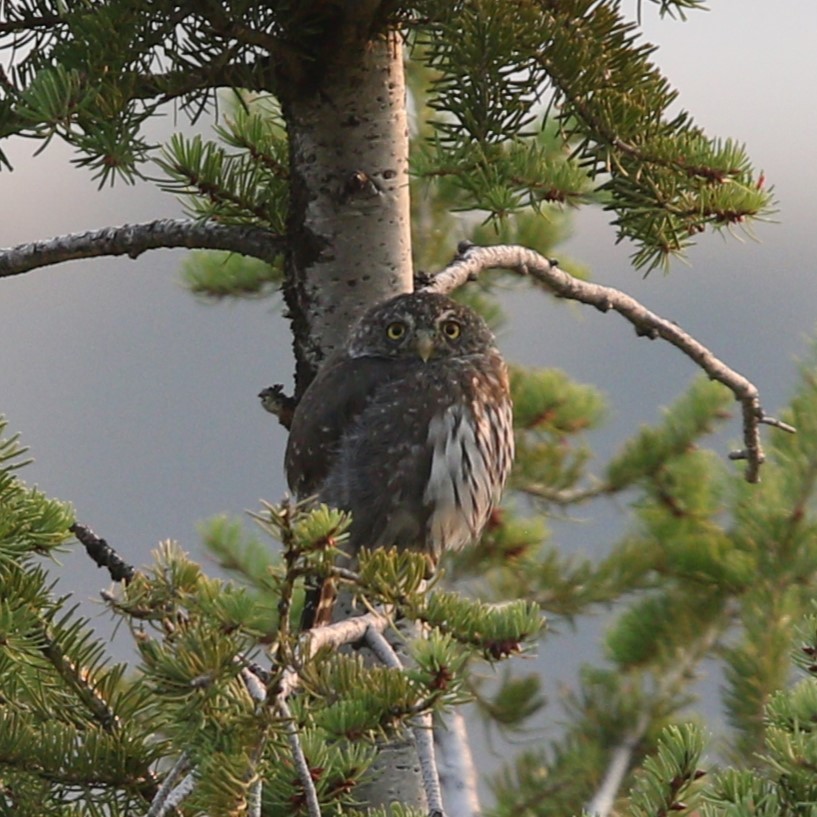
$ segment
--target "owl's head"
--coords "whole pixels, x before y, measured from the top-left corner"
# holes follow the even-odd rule
[[[484,320],[471,309],[439,294],[419,292],[397,296],[376,306],[366,313],[353,331],[348,344],[348,352],[353,357],[414,358],[426,361],[485,352],[494,348],[494,337]]]

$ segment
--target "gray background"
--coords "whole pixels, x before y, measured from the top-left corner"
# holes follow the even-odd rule
[[[0,281],[0,407],[13,431],[21,431],[36,460],[22,475],[49,494],[74,502],[79,519],[107,538],[129,562],[144,564],[160,538],[177,538],[187,550],[197,551],[196,522],[222,512],[235,515],[283,495],[282,456],[286,433],[258,406],[257,391],[274,382],[290,383],[292,362],[287,325],[274,301],[204,305],[181,289],[177,273],[182,251],[157,251],[136,260],[106,259],[75,262]],[[796,357],[804,355],[815,329],[814,222],[815,215],[817,116],[813,85],[817,72],[817,5],[807,0],[717,0],[709,13],[693,13],[687,23],[657,20],[652,4],[644,3],[645,37],[661,46],[655,59],[680,93],[679,101],[711,135],[745,140],[756,167],[763,170],[779,201],[778,223],[755,225],[756,241],[703,236],[686,265],[675,261],[670,276],[655,271],[645,280],[629,263],[630,247],[617,245],[604,213],[590,209],[575,214],[573,236],[557,253],[589,264],[595,281],[620,287],[680,324],[759,386],[766,409],[773,412],[786,402],[796,381]],[[575,380],[595,384],[610,397],[609,421],[592,439],[601,460],[642,423],[655,421],[695,374],[694,366],[666,344],[638,339],[620,318],[511,289],[503,297],[512,317],[499,339],[508,358],[530,365],[563,367]],[[70,166],[71,151],[56,143],[32,159],[36,144],[17,139],[8,149],[16,171],[0,173],[0,247],[64,233],[181,214],[177,202],[146,184],[98,191],[87,173]],[[578,633],[547,640],[538,661],[551,692],[574,671],[578,662],[596,654],[603,617]],[[557,540],[574,552],[591,555],[602,552],[623,519],[623,510],[608,504],[557,526]],[[63,556],[59,589],[92,600],[108,582],[80,552]],[[737,418],[713,443],[724,455],[741,434]],[[110,631],[110,620],[101,607],[86,607],[102,631]],[[172,113],[153,125],[157,141],[175,127]],[[125,643],[113,650],[127,656]]]

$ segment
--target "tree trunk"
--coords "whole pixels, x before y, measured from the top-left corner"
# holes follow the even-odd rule
[[[401,40],[395,32],[345,50],[342,59],[336,59],[305,92],[287,94],[284,109],[290,140],[291,192],[286,296],[292,321],[296,362],[296,396],[300,395],[313,377],[322,359],[343,342],[351,324],[370,305],[412,288],[412,273],[408,173],[408,133]]]
[[[313,72],[308,85],[285,94],[283,108],[290,141],[291,198],[288,230],[289,248],[285,293],[292,323],[296,364],[296,398],[309,385],[323,359],[344,342],[350,326],[369,306],[413,287],[408,164],[408,132],[401,39],[393,33],[333,50],[317,80]],[[427,808],[418,758],[411,735],[379,745],[379,753],[369,781],[354,792],[369,808],[396,802],[423,809]],[[348,604],[338,603],[335,611],[348,614]]]

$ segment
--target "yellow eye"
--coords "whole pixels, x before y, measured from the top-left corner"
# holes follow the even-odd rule
[[[459,338],[461,334],[461,326],[456,320],[448,320],[443,323],[442,328],[443,332],[448,339],[455,340]]]
[[[387,326],[386,331],[387,336],[390,340],[395,341],[400,340],[405,335],[406,327],[404,323],[400,322],[393,322]]]

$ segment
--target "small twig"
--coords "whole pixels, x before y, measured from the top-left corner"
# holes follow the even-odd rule
[[[422,777],[430,817],[443,817],[444,809],[439,777],[436,765],[431,713],[427,712],[413,717],[410,721],[421,770]],[[364,639],[367,646],[380,662],[391,669],[403,669],[399,656],[379,629],[367,628]]]
[[[515,487],[520,491],[528,496],[554,503],[560,506],[576,505],[605,495],[611,492],[611,487],[606,483],[600,483],[594,486],[578,488],[555,489],[548,486],[531,483],[524,483]]]
[[[796,433],[796,428],[792,425],[778,419],[764,415],[759,418],[759,422],[779,429],[791,433]]]
[[[285,242],[282,236],[257,227],[220,224],[212,221],[198,221],[187,219],[163,219],[147,223],[105,228],[98,230],[55,237],[49,240],[24,244],[0,251],[0,278],[24,273],[34,269],[67,261],[94,257],[127,255],[134,260],[146,250],[180,248],[224,250],[258,258],[272,264],[284,250]]]
[[[310,769],[302,748],[298,731],[294,719],[286,701],[285,696],[281,694],[276,698],[276,705],[286,721],[287,736],[297,771],[303,787],[309,817],[322,817],[317,793]]]
[[[134,567],[124,561],[105,539],[96,536],[89,527],[75,523],[69,529],[80,543],[84,546],[88,554],[98,567],[103,567],[107,569],[113,581],[128,583],[132,580],[137,572]]]
[[[632,761],[632,757],[650,722],[650,718],[643,713],[636,727],[613,751],[604,777],[593,797],[584,809],[585,813],[594,817],[608,817],[611,813],[619,790]]]
[[[40,651],[67,685],[73,690],[82,704],[91,714],[96,722],[107,732],[112,733],[121,727],[121,721],[108,702],[96,687],[94,676],[85,667],[77,665],[64,651],[62,647],[49,633],[46,626],[43,622],[38,637]]]
[[[178,798],[174,794],[177,787],[177,782],[181,776],[187,772],[190,767],[189,757],[185,751],[170,770],[153,798],[145,817],[163,817],[170,809],[175,807],[183,798]],[[189,774],[185,779],[191,778],[189,787],[183,796],[189,794],[192,789],[192,778]]]
[[[754,384],[724,363],[707,348],[673,322],[650,311],[634,298],[616,289],[579,280],[558,268],[557,264],[534,251],[520,246],[504,245],[481,247],[464,242],[458,248],[459,254],[422,289],[446,294],[490,268],[509,269],[523,275],[529,275],[559,296],[591,305],[603,312],[615,310],[634,326],[638,335],[653,339],[659,337],[669,342],[689,357],[712,378],[730,389],[742,406],[744,449],[730,456],[747,460],[745,477],[748,482],[759,482],[759,470],[764,458],[759,429],[761,422],[788,431],[794,431],[793,427],[765,415],[760,403],[758,390]]]

